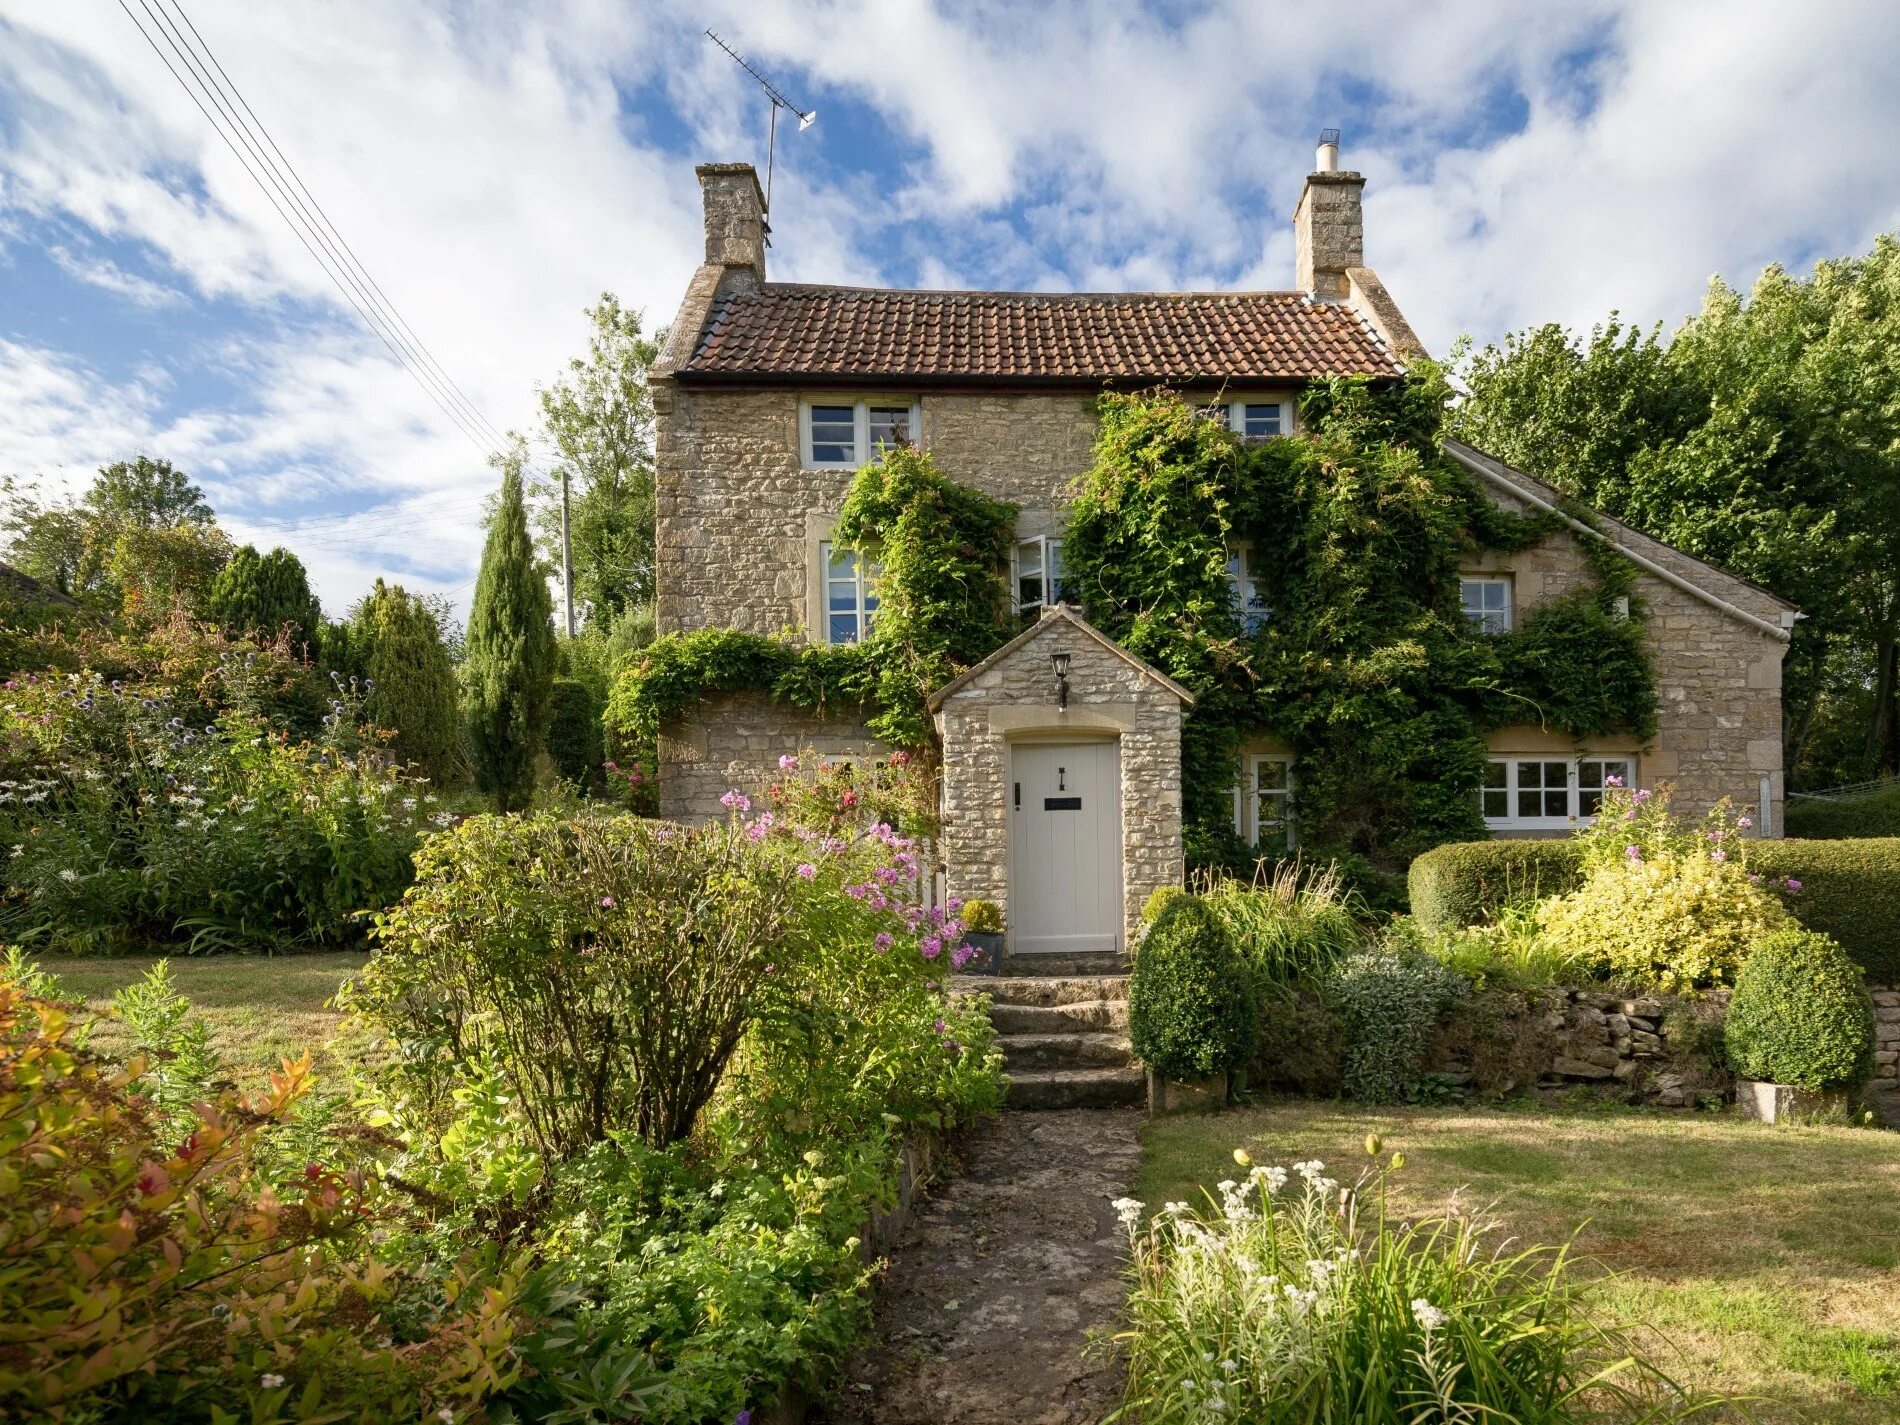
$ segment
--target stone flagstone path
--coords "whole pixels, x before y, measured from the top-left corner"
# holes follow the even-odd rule
[[[820,1419],[841,1425],[1096,1425],[1119,1401],[1120,1371],[1106,1347],[1124,1294],[1125,1239],[1110,1202],[1131,1192],[1140,1159],[1136,1109],[1007,1112],[973,1129],[960,1143],[961,1167],[919,1205],[877,1290],[875,1339],[849,1365]]]

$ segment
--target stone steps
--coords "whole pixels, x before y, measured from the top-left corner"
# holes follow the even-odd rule
[[[1125,1035],[1116,1033],[1060,1033],[1056,1034],[1013,1034],[998,1038],[1005,1055],[1005,1066],[1011,1073],[1058,1069],[1108,1068],[1125,1069],[1137,1066],[1131,1043]]]
[[[991,1019],[1010,1079],[1006,1102],[1013,1109],[1107,1108],[1143,1103],[1146,1095],[1146,1075],[1136,1060],[1128,1036],[1127,975],[958,976],[952,983],[953,993],[989,995]]]
[[[1008,1108],[1023,1110],[1047,1110],[1077,1108],[1103,1108],[1135,1105],[1144,1101],[1146,1094],[1146,1075],[1138,1068],[1088,1068],[1082,1069],[1038,1070],[1011,1074],[1006,1099]]]

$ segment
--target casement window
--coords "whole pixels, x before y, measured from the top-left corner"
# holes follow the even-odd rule
[[[1058,537],[1042,536],[1018,541],[1014,557],[1017,613],[1024,623],[1035,623],[1046,606],[1073,601],[1062,566],[1061,555],[1062,541]]]
[[[1632,786],[1634,760],[1626,757],[1591,757],[1571,761],[1544,757],[1495,757],[1488,760],[1479,796],[1486,825],[1494,829],[1541,829],[1567,827],[1574,821],[1588,821],[1596,816],[1607,788]]]
[[[1513,625],[1512,580],[1507,576],[1474,575],[1460,577],[1461,608],[1465,616],[1483,632],[1495,634],[1509,632]]]
[[[808,468],[856,468],[875,458],[879,449],[918,441],[921,428],[920,409],[915,403],[909,405],[875,401],[861,401],[853,403],[808,403],[801,408],[801,462]]]
[[[1245,632],[1250,635],[1265,627],[1272,619],[1272,609],[1265,596],[1255,564],[1252,546],[1245,540],[1229,546],[1227,572],[1233,605]]]
[[[823,631],[825,641],[832,644],[857,643],[871,631],[879,603],[876,584],[882,573],[881,564],[852,549],[826,541],[820,544],[820,564],[823,575],[825,605]]]
[[[1237,836],[1255,845],[1283,845],[1290,850],[1296,843],[1292,801],[1294,788],[1292,758],[1285,754],[1259,754],[1244,760],[1242,783],[1233,789],[1233,827]]]
[[[1271,438],[1291,433],[1290,413],[1286,402],[1246,397],[1210,403],[1196,408],[1203,417],[1217,421],[1244,439],[1255,440]]]

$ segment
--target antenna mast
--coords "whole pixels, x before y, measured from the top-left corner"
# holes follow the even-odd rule
[[[759,69],[712,30],[706,29],[705,35],[725,52],[761,86],[771,102],[768,135],[768,169],[765,190],[765,210],[769,215],[775,154],[776,118],[779,109],[783,108],[793,113],[799,120],[798,128],[802,132],[816,120],[816,110],[802,110],[785,96]]]

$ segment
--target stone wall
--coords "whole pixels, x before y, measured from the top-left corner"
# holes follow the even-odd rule
[[[779,755],[807,751],[822,757],[855,759],[888,755],[858,720],[846,717],[822,717],[804,710],[773,705],[762,693],[723,695],[703,702],[688,718],[665,729],[659,745],[660,813],[666,818],[700,822],[726,815],[720,799],[731,788],[755,790],[777,777]]]
[[[1875,1076],[1867,1091],[1867,1101],[1883,1123],[1900,1128],[1900,986],[1873,987],[1876,1016]]]
[[[1125,945],[1133,945],[1143,903],[1157,887],[1182,883],[1180,734],[1181,706],[1177,695],[1065,617],[1048,617],[1024,645],[946,697],[937,718],[943,746],[942,852],[951,896],[994,900],[1009,915],[1009,746],[1011,739],[1065,733],[1115,737],[1120,749],[1122,864]],[[1058,650],[1071,653],[1069,711],[1054,705],[1049,656]]]

